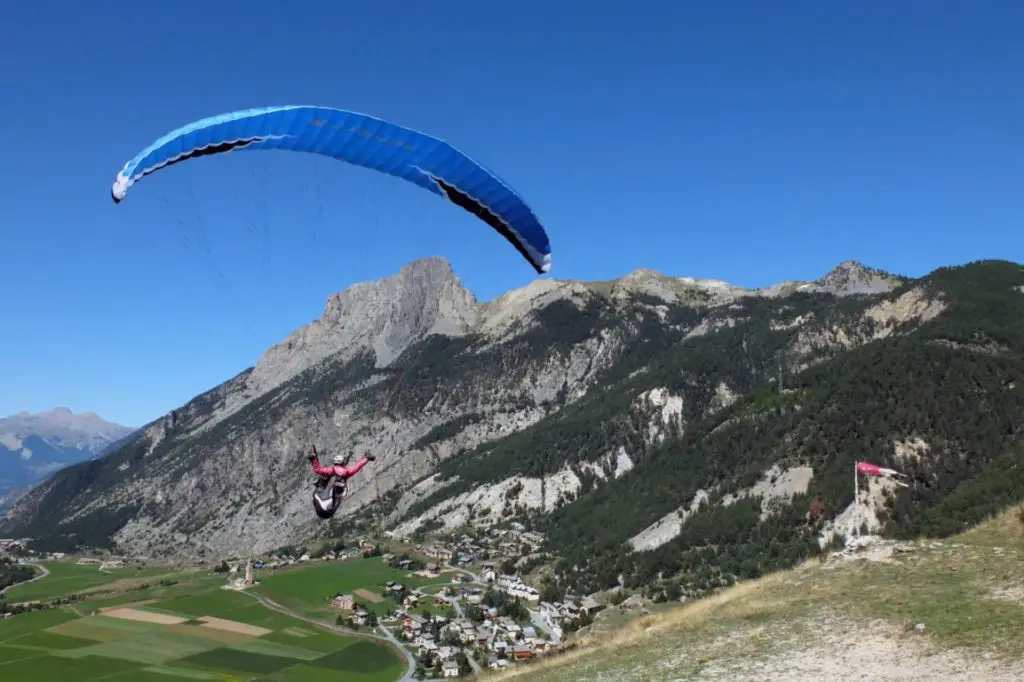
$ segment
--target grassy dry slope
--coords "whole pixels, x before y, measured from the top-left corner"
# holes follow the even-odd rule
[[[581,642],[580,649],[534,666],[493,677],[528,682],[572,680],[825,680],[1024,680],[1024,507],[1018,507],[965,533],[941,541],[921,540],[903,545],[908,551],[890,553],[895,543],[877,544],[874,551],[863,549],[853,558],[834,557],[742,584],[705,599],[658,614],[639,618],[615,633]],[[925,625],[923,635],[914,630],[918,623]]]

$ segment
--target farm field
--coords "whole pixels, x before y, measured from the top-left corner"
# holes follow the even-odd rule
[[[392,568],[378,558],[322,562],[300,568],[291,567],[275,571],[265,572],[257,577],[259,584],[255,589],[261,594],[304,615],[315,617],[334,613],[330,605],[330,598],[337,593],[353,594],[358,602],[379,616],[393,610],[399,605],[392,599],[382,597],[382,586],[390,580],[412,588],[444,581],[446,577],[429,579]],[[366,593],[374,595],[372,600]]]
[[[159,582],[162,578],[179,579],[183,576],[192,575],[194,571],[177,571],[165,567],[155,568],[116,568],[100,571],[97,565],[79,565],[72,562],[50,561],[42,563],[50,572],[46,578],[21,585],[12,586],[4,596],[5,600],[12,603],[51,599],[67,595],[84,593],[106,587],[114,589],[132,587],[147,581]]]
[[[390,682],[402,676],[407,666],[400,653],[384,643],[336,634],[270,610],[246,594],[221,588],[226,579],[201,570],[173,574],[179,583],[160,587],[159,578],[173,573],[165,569],[120,569],[101,575],[95,566],[78,566],[71,563],[49,562],[50,576],[22,587],[33,588],[28,599],[49,599],[124,580],[157,577],[156,583],[143,591],[134,585],[116,594],[105,593],[60,607],[16,615],[0,621],[0,679],[42,679],[54,682],[101,679],[112,682],[196,680],[286,682],[293,680],[350,680],[356,682]],[[364,586],[365,572],[349,575],[351,592]],[[320,578],[299,578],[321,566],[289,572],[297,578],[317,582]],[[29,600],[15,593],[10,602]]]

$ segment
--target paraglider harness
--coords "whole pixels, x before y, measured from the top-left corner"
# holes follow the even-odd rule
[[[314,482],[313,500],[315,513],[321,518],[326,519],[330,518],[335,514],[346,491],[347,483],[346,479],[335,475],[324,478],[319,475]],[[314,457],[320,458],[314,445],[313,450]]]

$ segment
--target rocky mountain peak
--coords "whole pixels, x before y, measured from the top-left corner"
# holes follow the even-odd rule
[[[73,413],[69,408],[61,406],[48,411],[35,414],[25,411],[21,411],[14,415],[0,419],[0,433],[8,433],[20,435],[61,436],[75,438],[95,439],[99,440],[120,438],[127,434],[132,429],[104,420],[93,412],[89,411],[79,414]]]
[[[260,393],[269,390],[328,357],[346,359],[365,349],[373,349],[378,367],[386,365],[412,343],[431,334],[462,335],[475,324],[478,314],[476,297],[464,287],[447,260],[440,257],[428,257],[408,263],[397,274],[374,281],[355,284],[328,297],[322,317],[294,332],[282,342],[272,347],[260,358],[248,380],[248,390]]]
[[[868,267],[855,260],[844,260],[823,277],[814,283],[816,289],[837,295],[876,294],[888,291],[896,287],[902,282],[901,278],[882,271]]]
[[[28,486],[63,466],[101,454],[108,447],[131,434],[133,429],[107,421],[92,412],[76,414],[66,407],[58,407],[52,410],[35,414],[25,411],[0,419],[0,509]]]

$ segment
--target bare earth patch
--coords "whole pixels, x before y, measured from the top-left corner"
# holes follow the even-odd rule
[[[1008,587],[998,587],[992,589],[989,596],[994,599],[1002,599],[1024,604],[1024,586],[1016,585]]]
[[[223,631],[257,637],[269,634],[273,631],[271,630],[234,621],[227,620],[209,616],[205,616],[197,619],[203,623],[201,627],[205,627]]]
[[[198,625],[185,624],[167,626],[165,629],[172,632],[229,644],[237,643],[250,640],[252,636],[245,634],[227,631]]]
[[[122,619],[166,625],[172,625],[184,623],[186,619],[166,614],[156,613],[130,608],[120,607],[101,611],[104,616]]]
[[[384,601],[384,598],[380,595],[363,588],[354,590],[355,595],[371,603],[378,603]]]
[[[749,649],[771,635],[758,631],[747,631],[742,638],[750,642],[716,642],[706,649],[677,657],[675,661],[662,661],[666,668],[689,667],[691,673],[686,679],[714,682],[743,682],[749,680],[785,680],[795,682],[818,682],[822,680],[841,680],[911,682],[947,682],[960,681],[1013,682],[1024,679],[1024,665],[1002,662],[992,657],[970,655],[962,651],[942,649],[915,634],[907,634],[882,621],[857,627],[851,622],[831,619],[814,623],[813,629],[818,631],[777,650],[777,640],[768,645],[769,651],[751,656]],[[699,655],[704,661],[692,660]]]

